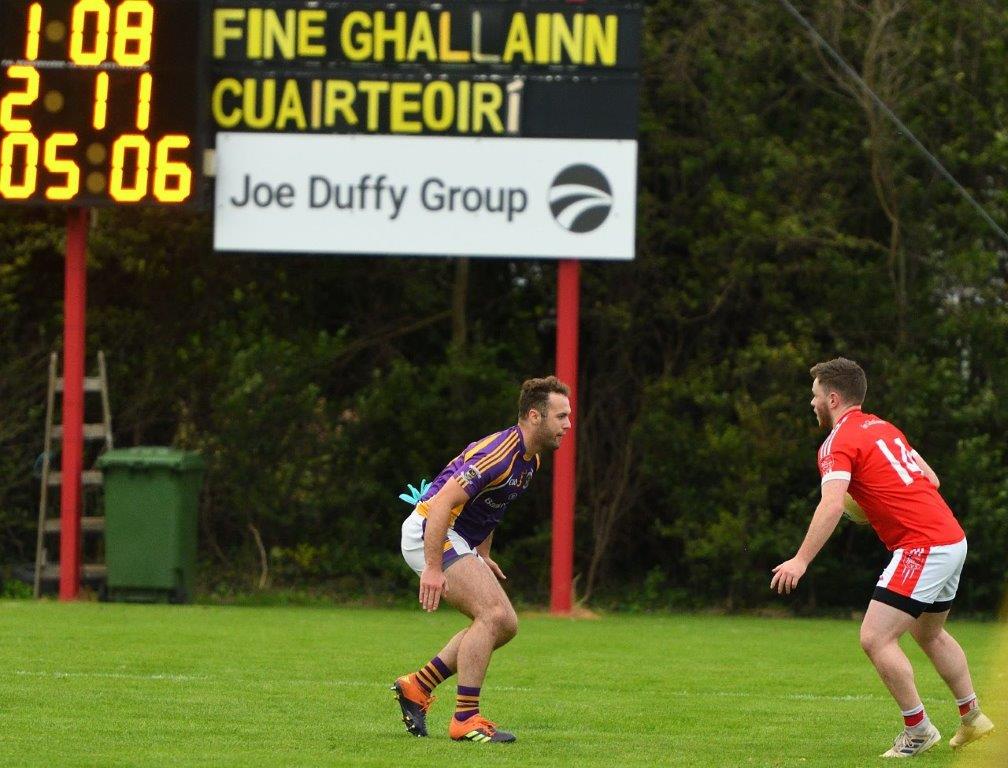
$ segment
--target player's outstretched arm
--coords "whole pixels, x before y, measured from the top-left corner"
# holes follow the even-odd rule
[[[808,566],[825,544],[835,529],[843,513],[843,501],[849,482],[845,479],[829,480],[822,487],[822,496],[811,521],[805,539],[794,557],[774,567],[770,588],[781,594],[788,594],[796,588]]]
[[[454,478],[450,478],[427,504],[427,520],[424,536],[425,566],[420,576],[419,601],[424,610],[431,612],[437,609],[442,595],[446,590],[444,574],[442,568],[442,558],[452,509],[468,501],[468,495]]]

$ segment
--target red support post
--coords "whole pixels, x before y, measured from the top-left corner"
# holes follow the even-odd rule
[[[80,533],[81,501],[81,478],[83,458],[83,437],[86,277],[86,246],[90,212],[82,207],[68,210],[65,272],[63,429],[61,467],[60,583],[59,600],[64,601],[76,599],[79,591],[81,550]]]
[[[552,554],[551,567],[551,612],[555,614],[569,614],[572,605],[573,547],[576,471],[577,391],[579,313],[579,260],[565,260],[558,263],[556,375],[570,387],[570,400],[572,411],[572,426],[554,457]]]

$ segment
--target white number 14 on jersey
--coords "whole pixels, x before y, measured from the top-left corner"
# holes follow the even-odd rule
[[[876,440],[876,444],[888,460],[905,485],[910,485],[913,481],[912,472],[924,475],[923,471],[913,458],[913,451],[908,450],[900,438],[895,438],[894,442],[900,452],[900,458],[898,459],[883,439]]]

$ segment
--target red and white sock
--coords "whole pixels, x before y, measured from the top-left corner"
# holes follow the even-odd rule
[[[929,727],[930,723],[929,719],[925,711],[923,704],[918,705],[918,706],[906,711],[901,710],[906,728],[911,731],[919,733],[925,731]]]
[[[978,701],[975,693],[971,693],[970,695],[962,699],[955,699],[959,709],[960,716],[963,722],[971,720],[975,717],[974,713],[979,711]]]

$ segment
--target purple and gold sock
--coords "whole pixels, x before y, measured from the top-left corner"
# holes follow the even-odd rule
[[[462,722],[479,713],[479,704],[480,688],[463,686],[459,685],[457,688],[456,710],[454,716],[457,721]]]
[[[418,685],[425,690],[428,695],[440,684],[453,674],[444,662],[436,655],[431,661],[415,673],[415,679]]]

